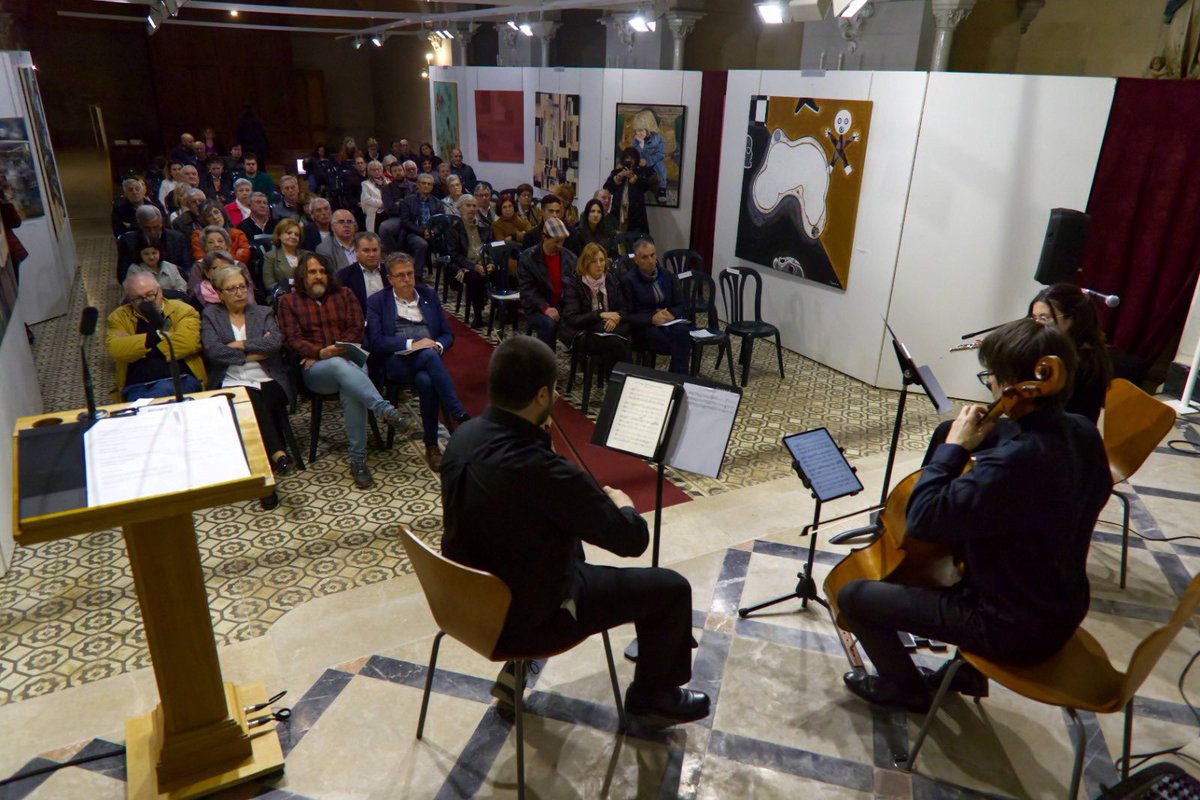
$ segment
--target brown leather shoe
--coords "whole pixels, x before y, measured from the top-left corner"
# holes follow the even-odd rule
[[[435,443],[425,444],[424,457],[430,469],[436,473],[440,473],[442,460],[442,455],[439,446]]]

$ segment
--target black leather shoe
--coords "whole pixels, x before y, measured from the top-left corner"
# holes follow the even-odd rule
[[[927,713],[932,703],[932,694],[927,690],[918,694],[907,693],[889,680],[880,676],[851,670],[843,675],[843,681],[851,693],[874,705],[889,708],[898,708],[917,713]]]
[[[989,681],[987,677],[971,665],[964,663],[957,671],[950,685],[950,689],[960,694],[978,699],[989,696]],[[936,672],[925,668],[919,668],[930,691],[936,693],[943,680],[951,662],[947,661]]]
[[[273,492],[270,495],[260,498],[260,504],[262,509],[266,511],[271,511],[278,507],[279,503],[279,499],[277,493]]]
[[[632,683],[627,689],[625,699],[625,709],[630,715],[635,716],[642,725],[651,728],[663,728],[704,719],[710,712],[710,699],[705,693],[680,687],[674,687],[643,693]]]
[[[274,472],[280,476],[285,476],[293,469],[293,462],[290,456],[285,453],[277,458],[273,464]]]

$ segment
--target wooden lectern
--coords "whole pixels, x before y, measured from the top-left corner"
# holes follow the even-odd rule
[[[251,477],[170,494],[90,508],[74,486],[81,503],[59,495],[52,505],[66,509],[24,516],[21,474],[21,448],[31,442],[30,430],[76,427],[77,411],[19,418],[14,435],[14,527],[16,544],[31,544],[117,527],[122,527],[161,703],[150,713],[128,719],[126,726],[128,798],[195,798],[283,768],[283,756],[274,723],[248,729],[245,708],[268,699],[263,684],[236,686],[222,680],[192,517],[195,510],[259,498],[273,491],[273,476],[246,390],[236,387],[191,395],[197,398],[227,396],[232,401]],[[75,446],[58,453],[39,453],[39,462],[54,461],[53,470],[82,470],[82,431]],[[103,407],[111,413],[128,407],[128,403]]]

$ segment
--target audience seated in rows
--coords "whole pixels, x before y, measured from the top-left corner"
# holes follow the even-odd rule
[[[540,215],[541,222],[527,231],[522,240],[522,248],[527,249],[533,247],[540,243],[544,235],[544,227],[547,220],[552,218],[563,221],[563,204],[560,198],[552,193],[548,193],[540,199]]]
[[[564,277],[561,319],[558,328],[559,339],[569,348],[578,349],[582,355],[599,357],[601,379],[606,380],[616,362],[629,360],[632,328],[626,317],[628,305],[622,283],[609,269],[608,254],[599,244],[589,243],[583,248],[578,260],[575,273]]]
[[[201,352],[199,314],[190,304],[179,300],[166,299],[155,277],[147,273],[139,272],[128,275],[123,282],[126,301],[109,315],[106,322],[106,343],[109,354],[115,363],[114,384],[114,401],[132,401],[140,398],[173,396],[175,392],[171,375],[171,347],[177,362],[183,392],[193,392],[202,390],[205,373]],[[164,321],[162,333],[137,308],[142,301],[151,303]]]
[[[250,215],[244,218],[237,226],[246,236],[248,241],[253,242],[256,236],[271,234],[278,220],[270,212],[269,200],[267,194],[257,191],[251,194],[249,203]]]
[[[439,410],[444,410],[456,426],[468,418],[442,359],[455,341],[437,293],[432,287],[417,286],[413,258],[406,253],[392,253],[387,260],[388,289],[371,294],[367,302],[367,329],[368,348],[374,357],[382,357],[385,376],[389,383],[414,386],[419,400],[426,462],[432,471],[440,472],[441,454],[437,441]]]
[[[301,225],[294,218],[280,219],[272,234],[273,247],[267,251],[263,258],[261,273],[264,291],[269,295],[274,292],[277,286],[282,286],[285,291],[290,289],[301,253]]]
[[[535,335],[553,349],[556,338],[562,305],[563,276],[572,274],[575,270],[576,256],[562,247],[568,235],[565,224],[557,218],[549,218],[544,225],[544,234],[540,244],[524,251],[520,256],[518,270],[518,281],[521,304],[526,316],[526,320]]]
[[[139,260],[143,242],[152,242],[160,245],[166,260],[178,266],[182,266],[191,263],[188,239],[176,230],[165,228],[162,213],[156,208],[148,204],[143,204],[135,212],[135,222],[139,229],[123,234],[117,242],[118,256],[116,274],[119,282],[124,282],[129,266]]]
[[[187,237],[190,241],[194,232],[203,228],[206,224],[201,213],[204,206],[208,201],[202,190],[189,187],[182,192],[184,199],[183,203],[175,215],[171,223],[172,228]]]
[[[223,158],[215,154],[208,157],[206,164],[206,171],[201,182],[201,188],[208,199],[224,205],[232,201],[233,197],[233,179],[225,175],[225,164]]]
[[[303,221],[301,246],[306,250],[315,251],[321,243],[332,236],[332,207],[329,201],[322,197],[312,197],[307,204],[308,212],[307,217]]]
[[[337,272],[337,280],[339,284],[353,293],[358,302],[365,319],[367,298],[381,291],[387,286],[381,267],[382,263],[382,248],[379,236],[375,233],[363,231],[356,234],[354,238],[354,251],[355,261]]]
[[[332,213],[331,222],[332,235],[327,238],[314,250],[327,260],[334,270],[339,270],[356,261],[354,237],[357,231],[357,224],[353,214],[348,209],[340,209]]]
[[[191,249],[193,261],[197,261],[213,249],[221,249],[229,251],[237,262],[248,264],[251,256],[251,246],[244,232],[237,228],[229,225],[220,205],[211,201],[205,203],[201,208],[199,220],[204,226],[193,231],[191,235]],[[223,244],[215,248],[209,238],[213,228],[218,228],[222,233]]]
[[[251,181],[254,190],[268,197],[276,191],[272,178],[266,172],[261,170],[257,154],[250,152],[244,154],[242,168],[244,176]]]
[[[461,180],[457,175],[449,174],[446,179],[446,194],[441,198],[442,206],[442,213],[457,217],[459,214],[458,201],[464,194],[464,188]],[[443,162],[446,166],[448,170],[448,162]]]
[[[237,260],[226,249],[222,249],[216,244],[217,238],[214,234],[213,249],[207,251],[203,258],[194,264],[188,275],[189,294],[201,308],[221,301],[219,294],[212,282],[212,277],[221,269],[228,267],[237,269],[244,274],[251,293],[247,302],[255,304],[255,286],[245,265]],[[224,231],[214,226],[211,232]]]
[[[472,194],[475,198],[477,203],[477,211],[481,223],[490,227],[497,218],[493,206],[493,189],[490,183],[483,181],[476,181]]]
[[[187,283],[178,266],[168,261],[163,260],[163,251],[161,243],[142,241],[139,248],[140,254],[139,260],[129,266],[127,275],[142,273],[152,275],[164,290],[187,294]]]
[[[495,265],[483,250],[491,241],[491,228],[480,221],[475,196],[470,194],[460,194],[456,218],[447,235],[448,249],[456,279],[462,285],[466,300],[468,323],[472,328],[483,328],[483,313],[488,293],[488,281],[495,269]]]
[[[289,174],[282,177],[279,183],[280,200],[270,206],[270,215],[278,220],[289,218],[300,221],[304,214],[303,205],[298,177]]]
[[[149,205],[163,212],[162,206],[154,199],[147,196],[146,183],[140,178],[135,177],[125,179],[122,183],[122,195],[114,201],[112,211],[112,228],[114,237],[119,239],[123,234],[137,230],[136,214],[137,210],[144,205]]]
[[[533,200],[533,186],[524,183],[516,187],[517,215],[527,223],[529,228],[541,225],[541,212]]]
[[[629,311],[628,318],[632,330],[634,347],[647,349],[654,353],[670,356],[669,371],[680,374],[687,374],[692,343],[692,325],[686,318],[688,302],[675,275],[657,264],[655,243],[648,239],[639,239],[633,247],[635,268],[628,271],[623,278]]]
[[[234,192],[234,199],[224,206],[227,215],[234,226],[238,225],[250,215],[249,200],[254,190],[251,181],[245,178],[239,178],[233,182]]]

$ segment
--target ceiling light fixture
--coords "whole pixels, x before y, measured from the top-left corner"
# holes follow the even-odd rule
[[[763,23],[773,25],[784,23],[784,8],[780,2],[761,2],[756,4],[756,10]]]
[[[651,29],[647,20],[643,15],[639,14],[629,19],[629,26],[636,32],[642,33],[649,32]]]
[[[383,47],[383,37],[377,35],[373,35],[370,40],[373,45],[377,47]]]
[[[239,15],[239,11],[236,9],[231,9],[229,12],[230,17],[237,18]]]
[[[528,37],[532,37],[534,34],[531,25],[528,23],[522,23],[518,29],[521,33]]]
[[[149,11],[146,18],[148,35],[152,35],[157,32],[164,20],[166,12],[161,5],[156,4],[150,7]]]
[[[361,36],[356,36],[353,40],[353,46],[355,50],[360,50],[363,44],[363,40]]]
[[[452,40],[455,38],[454,34],[448,29],[444,29],[440,31],[444,39]]]
[[[511,19],[507,21],[507,26],[511,29],[515,31],[520,31],[520,27],[518,25],[514,20]]]
[[[850,0],[839,14],[840,17],[845,18],[852,18],[864,7],[869,0]]]
[[[434,54],[431,52],[426,52],[425,56],[427,63],[432,63],[432,62],[434,58]]]
[[[423,79],[428,79],[428,71],[423,69],[420,73],[420,77]]]

